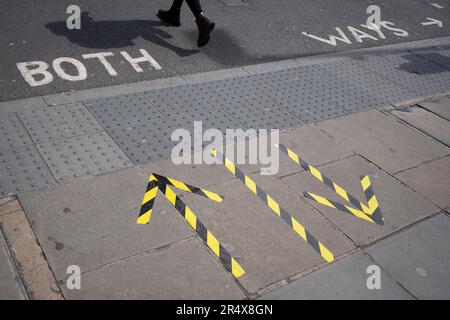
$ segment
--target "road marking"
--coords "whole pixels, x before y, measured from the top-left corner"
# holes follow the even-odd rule
[[[224,166],[250,190],[256,195],[279,217],[307,243],[317,252],[320,254],[325,261],[330,262],[334,261],[334,254],[319,241],[299,222],[287,212],[284,208],[280,206],[276,200],[264,191],[248,176],[242,171],[225,156],[221,154],[215,149],[211,150],[212,155],[218,158]]]
[[[431,3],[432,6],[439,9],[443,9],[444,7],[442,5],[435,3]]]
[[[421,24],[425,26],[432,25],[436,25],[441,28],[443,27],[443,22],[439,20],[428,17],[427,18],[428,22],[422,22]]]
[[[217,202],[222,202],[223,198],[219,195],[213,192],[200,188],[189,185],[183,182],[156,174],[152,174],[149,179],[146,191],[143,199],[140,213],[136,224],[148,224],[150,221],[154,203],[158,189],[162,192],[166,198],[180,214],[196,233],[199,237],[218,258],[225,267],[234,277],[238,278],[245,274],[244,270],[240,265],[228,252],[220,243],[217,238],[213,235],[197,217],[195,213],[179,198],[170,186],[172,186],[178,189],[203,196]]]
[[[49,64],[44,61],[32,61],[30,62],[20,62],[16,64],[19,71],[27,83],[32,87],[40,86],[50,84],[55,79],[50,69]],[[52,67],[59,78],[68,81],[82,81],[87,79],[88,75],[87,70],[82,61],[71,57],[61,57],[53,60]],[[125,51],[120,51],[120,53],[125,60],[129,63],[135,72],[140,73],[145,72],[141,65],[141,64],[145,63],[150,65],[150,67],[157,71],[161,70],[162,68],[158,62],[144,49],[139,49],[141,56],[133,57]],[[97,53],[81,54],[82,58],[86,60],[96,58],[99,63],[105,68],[109,75],[113,77],[117,76],[117,72],[113,67],[110,62],[107,61],[106,57],[114,56],[114,52],[99,52]],[[77,71],[76,75],[68,74],[63,67],[62,64],[70,64]]]
[[[360,182],[367,201],[367,206],[359,201],[339,185],[324,175],[315,167],[309,164],[293,151],[282,144],[276,146],[293,161],[318,180],[326,185],[342,198],[357,208],[357,209],[329,200],[321,196],[308,192],[304,192],[304,196],[321,204],[344,212],[355,216],[359,218],[376,224],[383,225],[384,221],[378,202],[373,190],[369,176],[360,177]]]
[[[350,39],[340,27],[336,27],[335,29],[339,35],[328,35],[328,39],[317,36],[312,34],[308,32],[302,32],[303,35],[324,43],[328,44],[332,46],[337,46],[338,41],[351,45],[353,43]],[[408,37],[409,33],[405,30],[395,27],[395,23],[388,21],[380,21],[380,28],[377,28],[371,25],[360,25],[369,30],[376,32],[378,36],[382,39],[386,38],[385,34],[380,30],[384,29],[389,30],[395,35],[399,37]],[[379,39],[372,35],[367,33],[355,27],[351,26],[346,26],[347,30],[351,33],[356,42],[362,43],[362,40],[366,38],[377,41]]]

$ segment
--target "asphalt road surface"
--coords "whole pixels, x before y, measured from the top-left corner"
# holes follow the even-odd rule
[[[387,1],[351,0],[244,0],[202,0],[204,11],[217,25],[209,45],[199,50],[196,46],[197,32],[193,17],[185,3],[182,10],[182,25],[179,29],[163,25],[155,15],[158,9],[170,6],[171,0],[98,0],[94,1],[80,0],[73,1],[59,0],[0,0],[1,7],[0,18],[2,25],[0,29],[0,102],[52,93],[71,91],[133,82],[240,66],[324,53],[441,37],[450,35],[450,0],[405,0]],[[67,7],[72,4],[78,5],[83,12],[81,30],[69,30],[66,25]],[[363,27],[369,15],[365,11],[371,3],[380,6],[382,24],[380,32]],[[128,60],[142,56],[143,52],[148,53],[153,62],[144,62],[133,66]],[[37,74],[33,76],[34,83],[23,73],[39,67],[46,70],[46,76]],[[82,56],[102,52],[106,63],[102,63],[97,56]],[[333,40],[330,35],[340,36],[341,40]]]

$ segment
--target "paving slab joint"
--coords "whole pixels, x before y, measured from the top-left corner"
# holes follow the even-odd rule
[[[251,295],[252,299],[256,299],[268,294],[269,293],[289,285],[289,284],[309,275],[322,269],[323,268],[334,264],[348,256],[349,256],[358,251],[359,248],[356,247],[351,250],[347,252],[337,256],[335,260],[331,263],[321,263],[313,267],[298,273],[292,275],[288,277],[274,282],[259,290],[255,293]]]
[[[26,215],[23,210],[19,201],[11,197],[9,202],[15,201],[21,210],[6,215],[0,216],[0,222],[1,230],[18,271],[18,275],[22,281],[28,297],[31,299],[60,300],[65,298],[56,282],[55,277],[46,257]],[[3,201],[0,205],[5,205],[9,201]]]

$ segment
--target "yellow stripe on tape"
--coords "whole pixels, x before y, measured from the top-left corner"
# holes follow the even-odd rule
[[[220,247],[219,242],[215,237],[210,231],[207,231],[207,243],[211,250],[219,257],[220,255]]]
[[[294,231],[295,231],[305,240],[307,240],[305,229],[298,221],[293,218],[292,219],[292,224]]]
[[[176,201],[176,197],[177,197],[174,191],[167,185],[166,187],[166,191],[165,193],[166,197],[172,205],[175,205]]]
[[[257,194],[257,190],[255,182],[250,178],[246,175],[245,176],[245,185],[255,194]]]
[[[348,201],[350,201],[347,193],[345,190],[335,183],[333,181],[333,186],[335,190],[336,193],[343,198]]]
[[[330,201],[325,198],[318,195],[312,194],[313,193],[308,193],[313,199],[319,203],[320,203],[326,206],[336,209],[336,208]]]
[[[137,224],[148,224],[151,218],[152,209],[142,215],[138,217],[137,222]]]
[[[322,182],[323,182],[323,179],[321,174],[319,170],[318,170],[314,167],[310,165],[309,164],[309,169],[312,175]]]
[[[370,222],[375,223],[374,221],[363,212],[361,211],[345,205],[343,206],[354,215],[357,216],[357,217]]]
[[[361,180],[361,184],[364,192],[365,191],[371,186],[371,184],[370,180],[368,176],[366,176]]]
[[[287,149],[288,153],[288,155],[292,160],[298,164],[300,164],[299,156],[289,149]]]
[[[270,208],[279,216],[280,216],[280,206],[278,204],[271,196],[267,195],[267,203]]]
[[[334,255],[324,246],[320,243],[319,242],[319,246],[321,254],[321,255],[327,262],[331,262],[334,261]]]
[[[245,272],[238,262],[233,258],[231,259],[232,267],[232,274],[237,278],[238,278],[244,274],[245,274]]]
[[[373,213],[379,206],[377,199],[374,194],[374,196],[368,201],[368,204],[370,208],[370,212],[366,212],[369,214],[373,214]]]
[[[225,164],[224,164],[228,170],[232,172],[235,176],[235,166],[231,161],[226,158],[225,159]]]
[[[223,198],[219,195],[213,192],[203,189],[201,189],[206,196],[210,199],[214,201],[219,202],[219,203],[223,201]]]
[[[155,186],[154,188],[145,193],[142,203],[142,205],[146,203],[155,197],[158,190],[158,186]]]
[[[190,192],[190,190],[185,183],[182,182],[171,178],[167,178],[174,187],[181,190]]]
[[[196,225],[197,219],[195,215],[191,210],[190,208],[186,206],[185,213],[185,219],[190,225],[195,231],[196,229]]]

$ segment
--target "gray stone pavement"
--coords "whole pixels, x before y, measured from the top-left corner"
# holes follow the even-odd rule
[[[408,299],[446,298],[449,291],[448,278],[444,272],[450,265],[445,249],[448,245],[447,215],[439,212],[449,207],[449,110],[450,70],[440,56],[450,56],[446,42],[434,42],[425,47],[418,44],[351,52],[346,56],[330,56],[233,70],[186,77],[182,82],[165,80],[152,90],[143,84],[133,88],[102,90],[39,98],[0,104],[1,125],[0,150],[0,197],[17,196],[25,214],[6,214],[3,218],[10,226],[21,221],[32,227],[33,247],[37,242],[42,250],[23,271],[27,286],[47,278],[43,297],[61,291],[65,299],[120,298],[173,299],[314,298]],[[280,141],[360,200],[366,203],[359,179],[361,175],[369,175],[384,219],[384,225],[377,225],[305,198],[302,192],[309,191],[340,203],[348,203],[280,152],[280,171],[274,176],[259,175],[260,165],[243,165],[239,167],[332,253],[336,260],[328,264],[317,252],[222,165],[175,165],[168,158],[173,145],[170,140],[171,131],[180,127],[193,131],[193,120],[203,120],[203,128],[274,128],[282,130]],[[232,276],[160,192],[156,199],[149,225],[137,225],[136,221],[149,176],[154,172],[218,193],[224,198],[221,203],[189,193],[176,191],[180,198],[244,269],[246,273],[237,279]],[[367,265],[378,264],[382,270],[382,290],[370,290],[366,288]],[[81,268],[81,290],[70,290],[66,284],[70,264]],[[411,265],[427,277],[417,279],[412,271],[401,273]],[[415,252],[398,254],[404,245]],[[6,212],[11,203],[6,201],[0,208]],[[44,105],[51,100],[57,105]],[[12,238],[15,228],[9,227]]]

